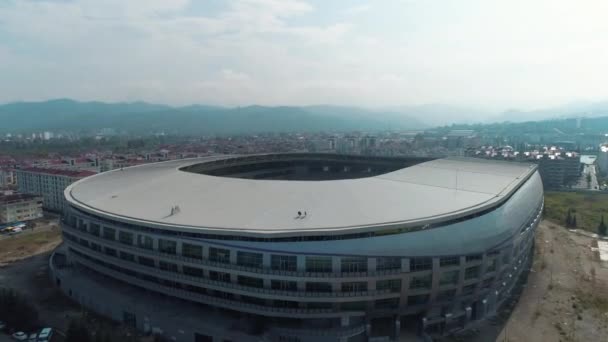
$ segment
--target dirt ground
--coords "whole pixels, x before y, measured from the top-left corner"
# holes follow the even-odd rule
[[[597,247],[597,242],[592,238],[575,234],[558,225],[545,221],[540,224],[536,236],[535,254],[532,268],[520,297],[512,301],[512,311],[499,313],[497,318],[486,323],[463,336],[447,339],[447,341],[495,342],[541,342],[608,341],[608,276],[608,269],[600,264],[597,252],[592,251],[592,247]]]
[[[539,227],[536,238],[535,261],[527,285],[518,303],[496,341],[608,341],[608,269],[600,264],[597,252],[592,251],[592,247],[597,247],[597,243],[594,239],[572,233],[562,227],[545,221]]]

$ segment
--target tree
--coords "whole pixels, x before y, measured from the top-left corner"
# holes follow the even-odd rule
[[[566,227],[571,227],[572,223],[572,209],[568,209],[566,219]]]
[[[4,321],[12,329],[25,331],[34,330],[38,325],[38,313],[36,309],[29,300],[28,298],[13,289],[4,288],[0,288],[0,320]]]
[[[92,342],[87,328],[85,323],[78,319],[71,320],[66,334],[65,342]]]
[[[607,235],[607,231],[608,229],[604,222],[604,218],[602,214],[600,225],[599,223],[598,230],[598,234],[602,236],[606,236]]]

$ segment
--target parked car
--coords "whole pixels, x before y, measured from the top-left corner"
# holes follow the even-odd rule
[[[31,333],[29,336],[28,340],[26,341],[31,342],[36,342],[37,340],[38,334],[36,333]]]
[[[0,321],[0,330],[2,330],[6,328],[6,324],[4,322]]]
[[[28,337],[29,336],[25,333],[20,331],[19,332],[15,332],[12,336],[15,340],[20,341],[27,341]]]
[[[46,342],[50,341],[53,335],[53,331],[52,328],[50,328],[46,327],[48,328],[43,328],[40,332],[38,336],[38,340],[36,341],[42,342]]]

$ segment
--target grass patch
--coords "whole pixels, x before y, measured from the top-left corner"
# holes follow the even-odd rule
[[[20,255],[32,252],[38,249],[38,248],[51,242],[57,242],[61,240],[61,233],[59,229],[52,230],[49,230],[29,232],[11,236],[0,240],[0,261],[3,256],[15,255],[16,254]]]
[[[567,192],[560,192],[550,191],[545,193],[545,218],[565,226],[565,221],[568,209],[572,209],[576,216],[577,220],[577,228],[597,233],[597,228],[603,214],[606,223],[608,224],[608,194],[604,193],[589,193]]]

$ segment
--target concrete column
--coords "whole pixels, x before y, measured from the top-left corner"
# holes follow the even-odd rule
[[[435,299],[439,290],[440,274],[441,274],[440,269],[440,262],[439,264],[440,258],[437,258],[437,257],[432,259],[432,265],[433,263],[432,272],[432,278],[431,297],[431,301]]]
[[[401,272],[405,273],[409,273],[410,271],[410,259],[406,258],[402,258],[401,261]]]
[[[235,250],[229,250],[230,255],[229,256],[229,260],[230,264],[236,265],[237,263],[237,251]]]
[[[465,309],[465,326],[468,325],[471,320],[472,316],[472,308],[469,306],[468,305]]]
[[[297,255],[297,271],[300,272],[304,272],[306,271],[305,256],[303,255]]]
[[[269,278],[263,278],[263,285],[264,289],[271,289],[271,279]]]
[[[367,261],[367,268],[369,273],[371,273],[376,272],[377,268],[377,258],[368,258]]]
[[[460,267],[458,285],[456,296],[460,296],[462,292],[463,285],[465,280],[465,272],[467,267],[466,262],[466,257],[461,255],[460,260]]]
[[[340,273],[342,272],[341,267],[341,258],[339,257],[332,257],[332,273]]]
[[[342,316],[341,319],[341,327],[346,327],[350,325],[350,316]]]
[[[160,250],[159,249],[159,242],[158,238],[152,238],[153,240],[153,249],[156,251]]]
[[[263,256],[263,260],[262,267],[265,269],[270,269],[271,267],[271,254],[269,253],[264,253]]]
[[[176,241],[176,254],[180,256],[182,255],[182,241]]]
[[[401,278],[402,283],[401,285],[400,306],[402,308],[407,306],[408,293],[409,289],[410,280],[410,276],[411,275],[407,274],[405,276]]]
[[[204,260],[208,260],[209,258],[209,246],[205,246],[207,245],[203,246],[202,247],[202,256]]]
[[[394,339],[395,341],[399,341],[401,327],[400,320],[400,316],[397,315],[395,319],[395,324]]]

